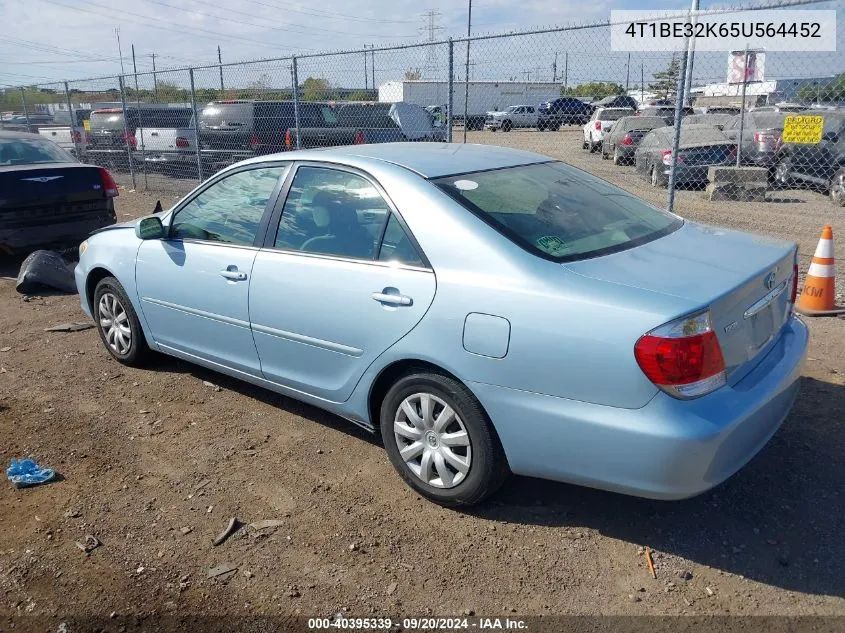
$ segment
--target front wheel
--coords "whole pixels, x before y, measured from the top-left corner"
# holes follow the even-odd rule
[[[774,168],[773,179],[776,186],[783,188],[788,187],[791,183],[790,170],[791,172],[791,164],[788,158],[784,157],[784,158],[779,159]]]
[[[512,127],[512,125],[511,121],[507,120],[505,120],[502,124],[501,128],[503,132],[507,132],[511,131]]]
[[[622,164],[622,159],[620,154],[618,148],[615,147],[613,153],[613,164],[618,166]]]
[[[152,353],[148,346],[137,315],[121,284],[114,277],[106,277],[99,281],[95,289],[93,301],[93,311],[98,333],[108,352],[119,362],[125,365],[135,367],[144,365]]]
[[[409,486],[433,502],[446,506],[467,506],[479,503],[497,490],[509,473],[503,450],[495,431],[477,400],[461,383],[444,375],[423,371],[409,374],[399,379],[388,392],[382,403],[380,414],[380,427],[383,441],[391,462]]]
[[[841,207],[845,207],[845,168],[840,168],[834,175],[832,179],[829,192],[831,200],[834,204]]]

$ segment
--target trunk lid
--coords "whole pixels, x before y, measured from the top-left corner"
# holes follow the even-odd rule
[[[0,227],[9,228],[38,224],[51,219],[60,218],[64,221],[88,215],[98,215],[110,210],[110,201],[104,194],[101,175],[98,167],[70,163],[66,164],[56,163],[45,167],[25,165],[0,169],[0,217]]]
[[[734,145],[728,144],[717,144],[713,145],[706,145],[691,147],[682,147],[679,151],[679,161],[688,166],[717,165],[727,162],[732,149]]]
[[[138,148],[143,151],[154,152],[195,151],[195,130],[187,128],[144,128],[138,130]],[[181,140],[177,145],[177,139]]]
[[[753,368],[755,361],[776,337],[786,322],[791,310],[789,302],[796,246],[789,242],[686,222],[678,231],[654,241],[619,253],[565,264],[572,271],[591,278],[689,300],[689,312],[710,307],[713,328],[722,348],[729,384],[734,384]]]

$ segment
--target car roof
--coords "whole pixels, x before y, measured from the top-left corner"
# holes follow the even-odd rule
[[[357,165],[364,163],[387,163],[399,166],[414,172],[426,178],[436,178],[456,174],[490,170],[522,165],[549,162],[555,159],[541,154],[497,146],[458,143],[404,142],[355,145],[334,148],[303,150],[259,157],[248,162],[264,162],[270,160],[307,160],[335,162],[340,164]]]

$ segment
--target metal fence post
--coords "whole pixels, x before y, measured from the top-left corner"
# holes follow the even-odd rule
[[[749,50],[746,43],[744,58],[744,63],[743,80],[741,94],[741,103],[740,120],[739,135],[737,141],[737,146],[736,167],[740,167],[741,151],[743,141],[744,125],[744,120],[746,108],[746,92],[747,86],[748,60]]]
[[[119,82],[123,117],[124,121],[124,140],[126,147],[129,167],[133,189],[137,189],[131,146],[129,140],[128,118],[126,109],[125,86],[125,77],[121,74],[118,78]]]
[[[64,85],[65,97],[70,119],[71,135],[77,160],[82,161],[82,154],[80,146],[80,141],[77,136],[76,125],[76,121],[72,105],[68,82],[65,80]]]
[[[297,63],[297,57],[292,57],[292,85],[293,89],[294,111],[296,138],[296,148],[300,150],[300,123],[299,100],[298,74]]]
[[[199,133],[199,123],[195,88],[194,69],[190,68],[189,70],[191,97],[191,106],[193,115],[193,119],[195,139],[195,150],[199,181],[202,182],[204,178],[203,173],[200,142]]]
[[[688,51],[681,56],[681,63],[677,80],[673,141],[671,158],[669,179],[667,187],[667,210],[674,213],[674,208],[676,177],[676,167],[679,147],[684,99],[685,77]],[[684,49],[686,49],[688,42],[685,41]]]
[[[449,37],[448,46],[448,97],[446,118],[447,134],[447,142],[451,143],[453,140],[453,116],[454,94],[454,41]]]
[[[21,86],[20,90],[21,92],[22,104],[27,126],[27,132],[31,132],[29,115],[27,106],[25,88]]]

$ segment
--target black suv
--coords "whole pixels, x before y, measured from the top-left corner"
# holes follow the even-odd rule
[[[560,126],[565,124],[584,125],[590,118],[594,109],[588,104],[574,97],[563,97],[550,101],[541,103],[538,109],[538,127],[540,131],[546,130],[557,131]]]

